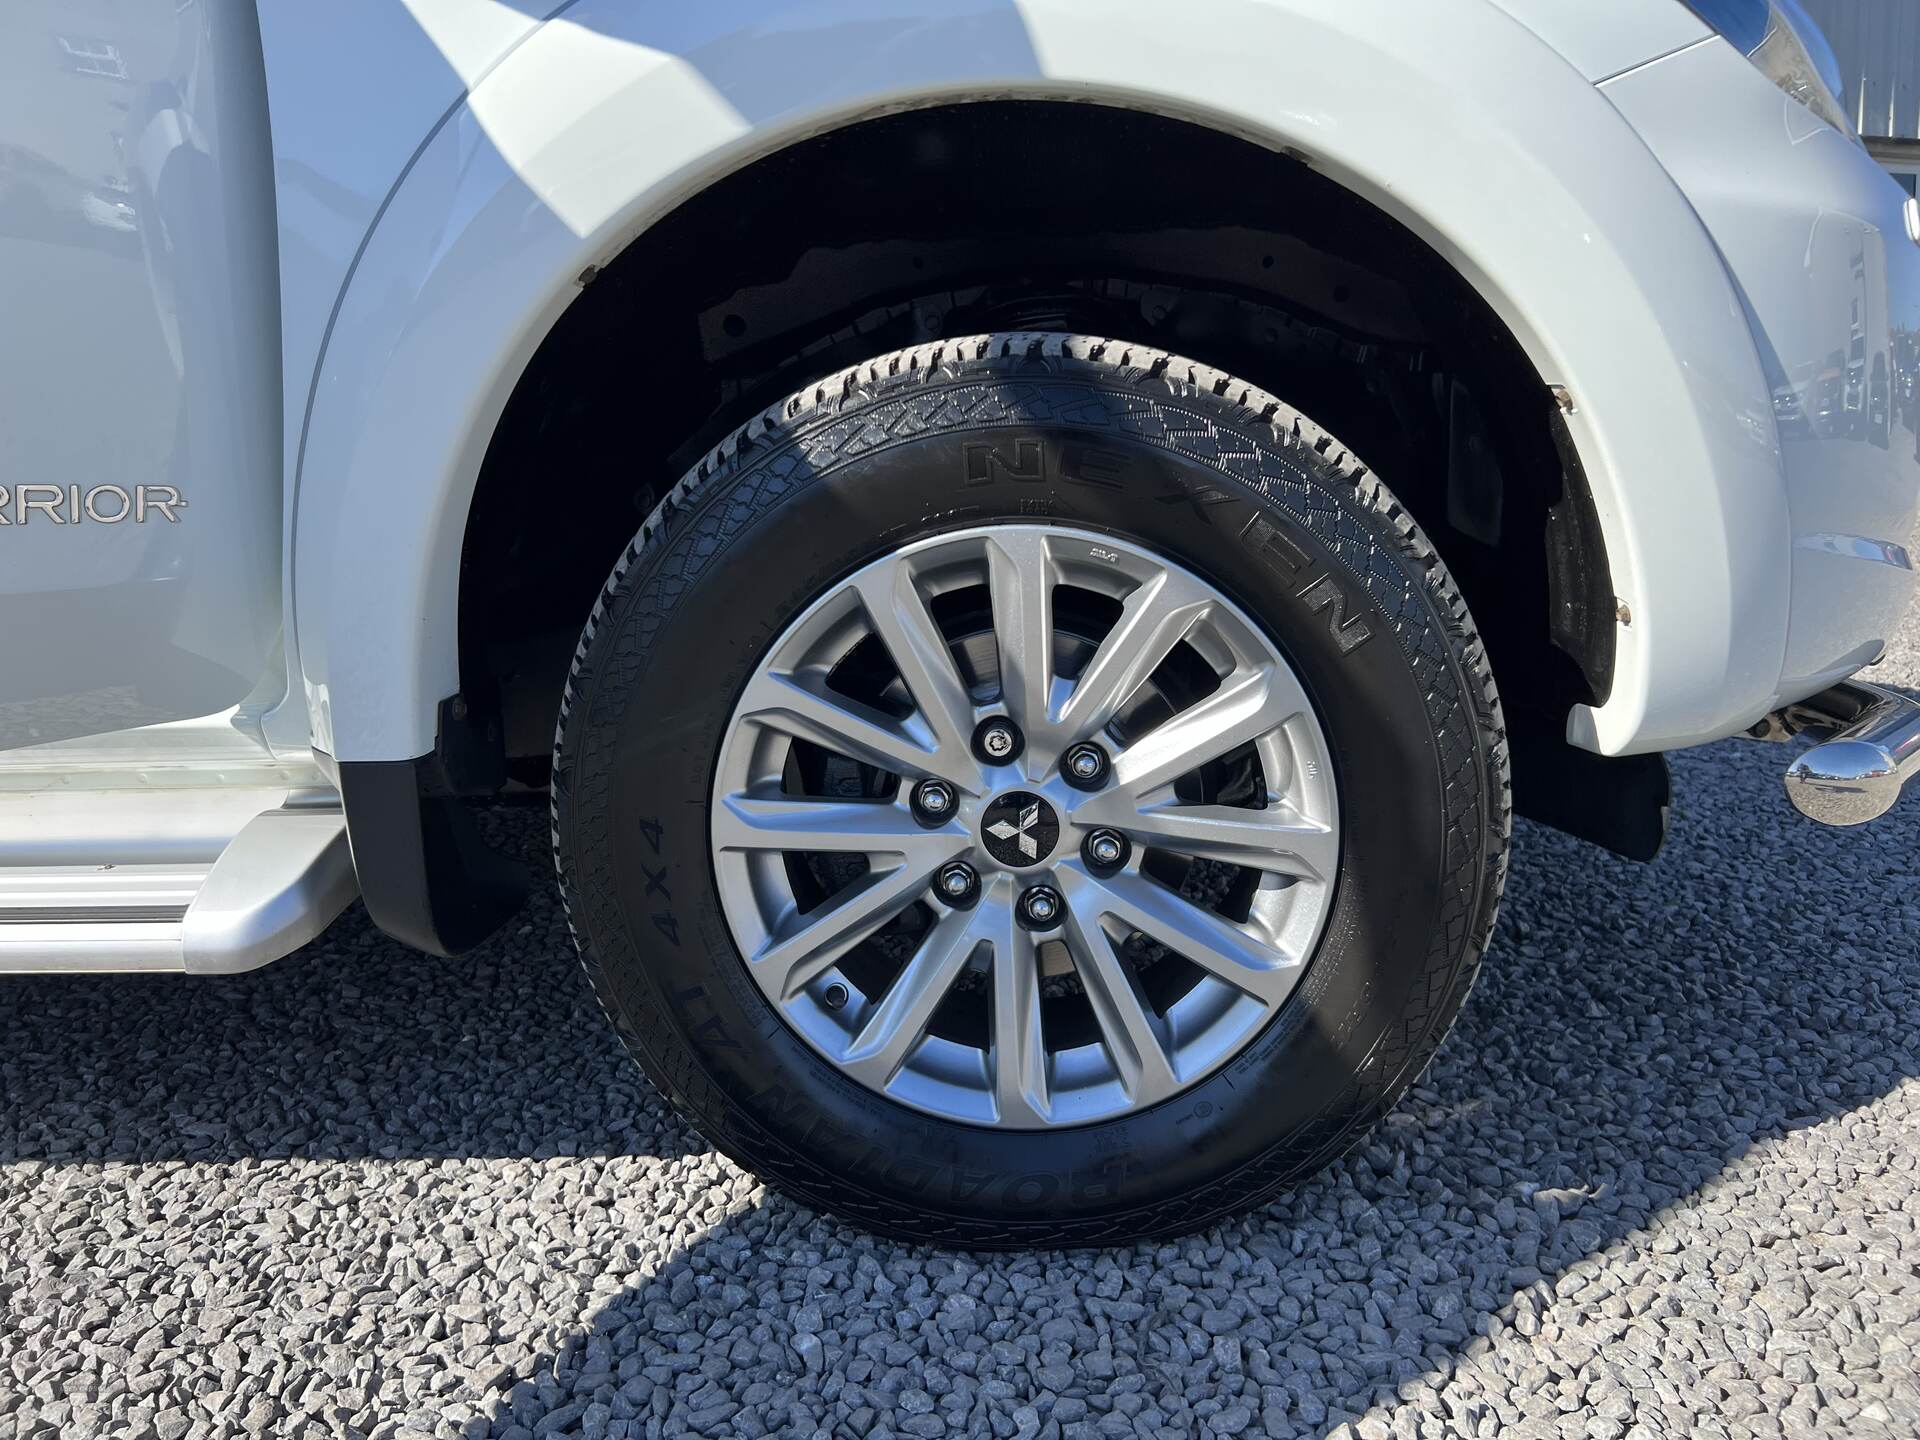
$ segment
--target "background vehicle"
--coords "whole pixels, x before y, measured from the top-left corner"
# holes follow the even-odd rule
[[[0,967],[237,971],[291,952],[358,895],[386,931],[441,956],[478,944],[514,910],[529,876],[482,844],[468,804],[506,790],[551,790],[560,882],[598,993],[652,1078],[724,1149],[805,1197],[886,1229],[972,1244],[1084,1242],[1189,1228],[1257,1201],[1351,1143],[1421,1069],[1471,986],[1498,904],[1512,808],[1634,857],[1659,848],[1669,796],[1662,751],[1738,733],[1845,732],[1792,763],[1795,803],[1834,824],[1879,814],[1919,753],[1912,702],[1846,682],[1879,655],[1910,593],[1916,460],[1888,437],[1886,388],[1917,327],[1920,215],[1844,130],[1814,33],[1789,5],[1623,0],[1598,20],[1527,0],[1420,7],[1311,0],[1204,0],[1171,29],[1161,6],[1058,1],[666,7],[579,0],[544,16],[507,5],[159,6],[32,0],[0,19],[0,143],[35,180],[0,192]],[[26,193],[110,197],[72,234],[16,223]]]

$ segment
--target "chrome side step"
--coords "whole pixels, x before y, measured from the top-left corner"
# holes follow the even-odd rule
[[[182,969],[178,932],[211,867],[205,863],[92,867],[60,866],[0,871],[0,971],[142,971]]]
[[[1831,736],[1794,759],[1784,775],[1790,801],[1803,815],[1829,826],[1856,826],[1878,818],[1894,805],[1906,783],[1920,770],[1920,702],[1877,686],[1848,680],[1770,717],[1763,732],[1773,739],[1807,732]]]
[[[249,970],[289,953],[317,936],[358,893],[342,813],[336,804],[290,803],[254,814],[211,857],[138,859],[130,863],[79,864],[62,854],[57,863],[0,866],[0,973],[151,971],[217,974]]]

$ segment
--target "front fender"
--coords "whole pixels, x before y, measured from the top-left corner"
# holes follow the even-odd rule
[[[1375,0],[1189,0],[1176,19],[1152,0],[850,0],[684,7],[581,0],[531,34],[488,72],[418,154],[369,235],[318,366],[294,504],[295,626],[317,743],[342,760],[407,760],[433,749],[438,702],[458,690],[459,563],[471,494],[496,421],[521,371],[588,271],[705,184],[799,138],[900,106],[1009,96],[1073,99],[1161,111],[1296,153],[1418,232],[1490,302],[1547,381],[1571,392],[1570,428],[1589,480],[1623,614],[1609,700],[1572,718],[1574,738],[1603,754],[1660,749],[1725,733],[1763,712],[1779,677],[1786,639],[1788,527],[1764,374],[1724,266],[1689,205],[1618,112],[1555,50],[1488,0],[1427,8]],[[559,478],[525,503],[563,503]]]

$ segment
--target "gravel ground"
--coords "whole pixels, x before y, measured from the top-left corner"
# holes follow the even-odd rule
[[[1677,829],[1663,859],[1639,868],[1525,824],[1495,950],[1474,998],[1437,1062],[1372,1144],[1253,1219],[1170,1245],[988,1259],[881,1243],[771,1195],[708,1150],[627,1065],[586,995],[558,909],[544,894],[509,933],[460,963],[423,960],[373,932],[356,909],[301,955],[252,976],[212,982],[143,977],[9,981],[0,1034],[0,1435],[648,1435],[992,1436],[1911,1435],[1920,1429],[1920,1048],[1920,916],[1912,897],[1920,800],[1860,834],[1800,823],[1780,793],[1781,748],[1735,743],[1677,757]],[[542,816],[504,808],[491,817],[497,843],[539,852]],[[1920,680],[1920,643],[1880,678]]]

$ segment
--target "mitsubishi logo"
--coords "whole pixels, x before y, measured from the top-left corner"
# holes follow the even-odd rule
[[[989,826],[989,833],[1000,839],[1015,841],[1021,853],[1030,860],[1037,860],[1039,853],[1038,842],[1032,833],[1039,821],[1040,805],[1037,800],[1021,809],[1017,825],[1004,820]]]
[[[1001,864],[1014,868],[1024,868],[1038,863],[1051,854],[1059,839],[1059,823],[1052,806],[1039,796],[1026,792],[1013,792],[997,798],[985,809],[982,821],[982,839],[990,855]]]

